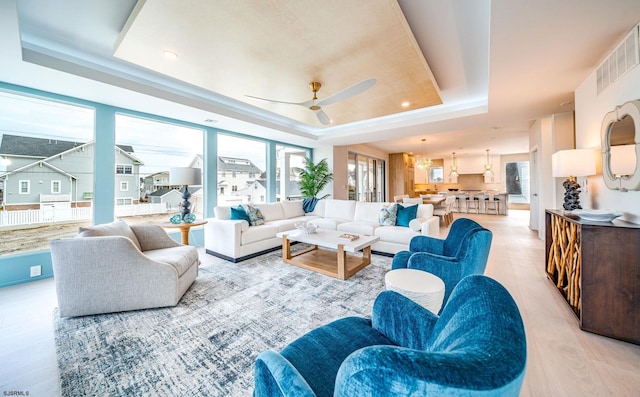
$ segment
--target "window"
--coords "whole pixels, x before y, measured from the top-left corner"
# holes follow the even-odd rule
[[[51,181],[51,193],[53,194],[57,194],[61,193],[61,182],[58,180],[55,180]]]
[[[385,184],[385,164],[384,160],[376,159],[362,154],[354,153],[349,153],[348,158],[347,171],[348,179],[349,199],[354,200],[368,202],[380,202],[384,201]]]
[[[115,161],[116,166],[115,193],[116,203],[129,206],[125,208],[116,209],[115,217],[134,216],[133,222],[144,218],[144,222],[165,219],[167,206],[175,209],[178,203],[171,199],[166,202],[145,198],[162,196],[169,187],[169,170],[173,167],[201,167],[203,155],[203,130],[174,123],[158,121],[150,118],[135,117],[122,113],[116,113],[116,133],[115,137],[118,148]],[[191,209],[198,219],[203,219],[204,191],[201,182],[196,185],[189,186]],[[204,169],[202,174],[205,181],[205,171]]]
[[[22,254],[48,249],[50,239],[70,237],[77,233],[78,225],[89,225],[93,214],[91,199],[84,198],[86,193],[93,191],[94,174],[93,167],[94,149],[93,140],[95,113],[93,108],[55,101],[33,95],[11,92],[0,89],[0,134],[4,147],[0,170],[12,172],[3,188],[5,200],[2,213],[9,214],[5,229],[9,232],[0,245],[0,256]],[[44,196],[59,195],[64,191],[68,196],[68,205],[74,210],[52,211],[52,206],[39,202]],[[37,148],[48,144],[60,152],[51,151],[45,154],[46,167],[38,165],[44,153],[38,153]],[[32,218],[23,216],[28,210],[47,223],[34,224]],[[42,228],[41,238],[33,239],[27,236],[33,233],[35,227]],[[60,172],[71,174],[76,178],[66,179]],[[21,147],[26,151],[17,151]],[[28,239],[30,244],[23,244]]]
[[[120,165],[116,165],[116,174],[129,174],[129,175],[133,173],[133,169],[132,165],[126,165],[118,164]]]
[[[436,166],[434,167],[430,167],[429,172],[429,181],[430,183],[443,182],[444,180],[443,167],[441,166]]]
[[[20,180],[19,183],[19,194],[29,194],[30,192],[30,181],[28,180]]]
[[[529,161],[522,161],[520,162],[509,162],[505,163],[505,182],[507,193],[509,196],[509,203],[513,203],[530,204]]]
[[[265,202],[260,197],[259,193],[264,193],[264,190],[255,190],[249,185],[256,180],[250,179],[250,174],[261,175],[266,169],[267,143],[258,139],[251,139],[228,134],[218,133],[218,183],[231,188],[224,189],[219,184],[218,191],[217,204],[233,206],[242,203],[258,203]]]
[[[277,184],[276,189],[276,200],[279,201],[302,199],[302,195],[298,184],[299,178],[299,174],[298,170],[304,168],[304,160],[307,153],[307,149],[281,145],[277,145],[276,148],[276,180]]]

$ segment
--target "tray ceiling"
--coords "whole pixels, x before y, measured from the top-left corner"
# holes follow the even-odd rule
[[[365,92],[322,108],[332,121],[333,126],[442,104],[438,86],[397,2],[393,0],[369,2],[364,8],[358,0],[323,0],[321,8],[312,0],[239,1],[235,0],[179,2],[168,0],[138,1],[121,33],[113,54],[121,59],[223,95],[316,127],[323,127],[312,111],[301,106],[271,103],[249,98],[245,95],[289,102],[309,101],[313,95],[309,87],[310,82],[318,80],[322,85],[317,98],[323,99],[365,79],[375,78],[378,82]],[[167,50],[177,54],[179,59],[171,60],[162,55]]]

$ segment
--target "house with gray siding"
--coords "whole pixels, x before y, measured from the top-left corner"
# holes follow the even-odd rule
[[[93,168],[94,150],[94,142],[77,142],[3,134],[0,141],[0,155],[3,159],[5,168],[0,174],[0,183],[2,187],[2,204],[6,210],[39,209],[53,205],[62,208],[89,206],[93,198],[94,184]],[[133,155],[133,147],[126,145],[116,145],[115,150],[116,165],[115,174],[115,186],[116,204],[132,204],[140,202],[140,187],[139,168],[144,163]]]

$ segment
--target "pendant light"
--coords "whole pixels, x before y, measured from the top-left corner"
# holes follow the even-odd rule
[[[486,149],[486,161],[484,165],[484,169],[483,176],[488,177],[493,176],[492,165],[490,162],[489,151],[489,149]]]
[[[427,159],[424,153],[425,153],[425,141],[424,137],[421,141],[422,141],[422,149],[421,158],[416,162],[416,166],[421,169],[425,169],[429,168],[432,164],[432,160],[431,159]]]
[[[457,163],[456,156],[455,152],[452,152],[452,164],[450,167],[450,176],[453,177],[458,177],[459,175],[457,171]]]

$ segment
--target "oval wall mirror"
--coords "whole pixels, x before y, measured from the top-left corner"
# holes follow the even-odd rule
[[[634,100],[617,107],[614,111],[607,113],[603,120],[601,131],[603,164],[603,176],[606,186],[610,189],[623,191],[634,190],[640,190],[640,169],[638,160],[640,155],[640,100]]]

